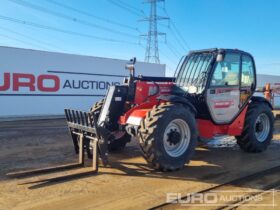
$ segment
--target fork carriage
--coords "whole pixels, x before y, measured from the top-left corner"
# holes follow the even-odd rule
[[[69,131],[71,135],[73,142],[75,151],[79,156],[79,164],[84,164],[84,156],[85,150],[87,154],[89,159],[92,159],[92,167],[94,172],[98,172],[99,156],[105,166],[108,162],[108,154],[107,147],[108,141],[107,143],[108,138],[104,134],[104,130],[98,126],[96,116],[91,112],[86,112],[75,110],[69,109],[65,109],[65,114]]]

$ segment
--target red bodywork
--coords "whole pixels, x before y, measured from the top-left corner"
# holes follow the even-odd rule
[[[136,88],[135,99],[134,103],[138,105],[143,103],[150,102],[157,102],[157,97],[160,95],[169,95],[171,91],[171,87],[175,84],[172,82],[147,82],[139,81],[137,82],[136,83]]]
[[[164,102],[165,101],[156,99],[161,95],[169,95],[171,91],[171,87],[175,84],[172,82],[156,82],[136,81],[136,88],[135,99],[133,103],[133,107],[127,111],[124,115],[120,117],[119,123],[123,125],[129,124],[129,118],[138,118],[140,122],[146,115],[146,113],[150,111],[154,106]],[[238,116],[231,124],[219,125],[214,124],[211,120],[197,119],[197,125],[199,132],[199,136],[203,138],[211,138],[217,135],[226,135],[237,136],[241,135],[243,128],[246,114],[248,106],[246,106],[241,112]]]
[[[216,135],[221,135],[240,136],[241,134],[243,129],[246,113],[248,108],[248,104],[231,124],[221,125],[215,125],[212,121],[208,120],[201,119],[197,119],[197,124],[199,131],[199,136],[205,138],[211,138]]]

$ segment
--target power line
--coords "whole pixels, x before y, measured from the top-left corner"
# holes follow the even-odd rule
[[[67,9],[78,13],[89,17],[97,19],[101,21],[109,23],[115,25],[125,28],[138,31],[138,29],[122,23],[118,22],[105,18],[97,16],[91,13],[86,12],[75,8],[71,6],[63,4],[59,2],[52,0],[44,0],[55,5],[59,6],[59,7]]]
[[[144,11],[142,10],[139,11],[139,8],[136,7],[129,4],[128,3],[121,0],[118,0],[118,3],[124,5],[129,8],[132,8],[130,9],[137,11],[135,12],[139,12],[143,14],[141,15],[145,15]]]
[[[83,33],[76,32],[67,30],[61,29],[55,27],[39,24],[33,22],[17,19],[5,16],[0,15],[0,19],[12,22],[19,24],[26,25],[42,29],[54,31],[72,35],[78,36],[95,39],[108,42],[121,43],[129,44],[138,45],[138,43],[119,40],[108,38],[100,37]]]
[[[39,40],[29,36],[16,31],[10,29],[2,26],[0,26],[0,29],[4,30],[2,31],[7,31],[18,35],[26,38],[33,41],[34,43],[34,41],[38,43],[43,46],[44,45],[48,46],[48,48],[52,50],[49,46],[52,46],[54,49],[64,51],[67,51],[57,46],[47,42]]]
[[[182,42],[178,37],[177,35],[172,28],[168,25],[169,26],[162,24],[159,23],[159,25],[163,26],[168,28],[169,30],[173,35],[173,36],[178,44],[184,52],[185,54],[187,51],[188,50],[184,47],[184,43],[182,43]]]
[[[190,50],[191,49],[189,45],[185,39],[182,35],[181,33],[176,26],[173,20],[170,18],[171,27],[173,27],[175,31],[178,35],[178,36],[182,41],[186,47]],[[169,18],[170,16],[168,14],[168,13],[165,7],[161,7],[161,8],[165,13]]]
[[[106,31],[111,32],[129,37],[136,38],[137,38],[137,36],[119,31],[92,23],[84,20],[79,19],[75,17],[69,16],[62,13],[56,12],[30,3],[22,0],[8,0],[16,4],[39,11],[58,17],[77,23],[88,26],[100,29]]]
[[[119,3],[119,0],[118,2],[111,0],[107,0],[108,2],[128,12],[139,17],[141,17],[144,15],[139,12],[136,12],[136,11],[132,9],[127,6],[126,6],[123,4]]]
[[[42,46],[40,46],[36,44],[26,41],[20,39],[5,35],[1,34],[0,35],[0,36],[8,39],[13,40],[18,42],[28,44],[26,45],[35,46],[36,48],[40,47],[38,48],[42,49]],[[45,50],[49,50],[47,48],[43,47],[44,51]]]
[[[175,39],[179,45],[179,47],[180,45],[183,50],[185,54],[187,51],[187,50],[184,46],[184,45],[177,36],[176,33],[171,29],[173,28],[169,28]]]
[[[172,64],[176,66],[177,65],[175,61],[172,59],[166,54],[164,54],[166,53],[161,51],[160,53],[169,60]]]
[[[173,27],[179,36],[180,38],[181,36],[182,41],[185,43],[186,47],[190,50],[191,49],[189,45],[183,37],[178,29],[173,21],[171,19],[171,25],[173,25]]]
[[[166,42],[166,45],[175,56],[179,59],[181,55],[180,54],[172,44],[168,42]]]

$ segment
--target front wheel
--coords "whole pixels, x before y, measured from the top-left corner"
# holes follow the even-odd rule
[[[173,171],[182,168],[187,163],[188,163],[194,152],[197,141],[197,130],[195,118],[193,114],[189,109],[189,108],[180,104],[164,103],[155,107],[150,111],[147,114],[145,118],[142,122],[139,130],[138,137],[143,154],[148,163],[149,163],[155,168],[164,171]]]
[[[274,118],[271,108],[267,104],[263,103],[250,104],[246,116],[244,126],[241,136],[236,136],[237,142],[241,149],[245,151],[245,152],[256,153],[266,150],[271,141],[273,136]]]

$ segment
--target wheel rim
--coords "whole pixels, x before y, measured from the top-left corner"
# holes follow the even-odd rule
[[[163,139],[165,151],[171,156],[174,157],[178,157],[182,155],[186,150],[188,148],[190,141],[190,129],[188,125],[184,120],[180,119],[175,119],[169,123],[165,130]]]
[[[269,117],[264,113],[263,113],[259,115],[255,123],[255,133],[256,139],[260,142],[264,142],[267,138],[269,134],[270,130],[270,124]]]

